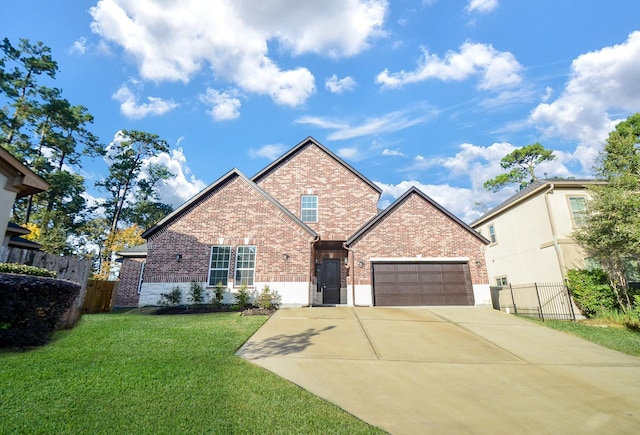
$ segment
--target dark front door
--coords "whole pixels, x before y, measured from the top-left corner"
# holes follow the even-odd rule
[[[323,304],[340,304],[340,264],[339,260],[324,260],[320,268],[320,275],[318,279],[323,292]]]

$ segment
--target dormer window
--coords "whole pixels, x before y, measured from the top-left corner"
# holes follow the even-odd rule
[[[306,223],[313,223],[318,222],[318,195],[301,195],[301,220]]]

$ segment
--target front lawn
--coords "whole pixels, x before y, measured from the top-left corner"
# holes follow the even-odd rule
[[[640,356],[640,332],[615,325],[599,325],[593,322],[589,323],[575,322],[555,320],[549,320],[542,323],[550,328],[566,332],[584,339],[621,352],[636,356]]]
[[[0,351],[0,433],[213,433],[217,434],[282,433],[383,433],[329,403],[278,377],[235,356],[235,351],[266,321],[264,316],[241,316],[237,313],[162,316],[121,313],[86,315],[74,330],[56,333],[53,342],[41,348],[23,352]]]

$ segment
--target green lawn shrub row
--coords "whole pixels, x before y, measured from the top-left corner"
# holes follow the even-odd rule
[[[44,277],[0,273],[0,347],[13,347],[36,346],[46,344],[51,338],[62,315],[68,310],[79,293],[81,288],[79,284],[70,281]]]
[[[12,263],[0,263],[0,273],[10,273],[26,275],[48,277],[53,278],[57,278],[57,272],[42,268],[22,264]]]

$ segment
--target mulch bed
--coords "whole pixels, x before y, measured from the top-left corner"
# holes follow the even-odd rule
[[[174,315],[178,314],[182,315],[189,314],[202,314],[220,312],[228,312],[239,311],[233,309],[228,305],[223,305],[219,307],[211,306],[207,305],[191,307],[181,305],[179,306],[175,306],[161,307],[155,310],[152,314],[161,315]],[[238,312],[243,316],[258,315],[265,315],[270,316],[275,313],[276,309],[264,309],[257,307],[252,307]]]

